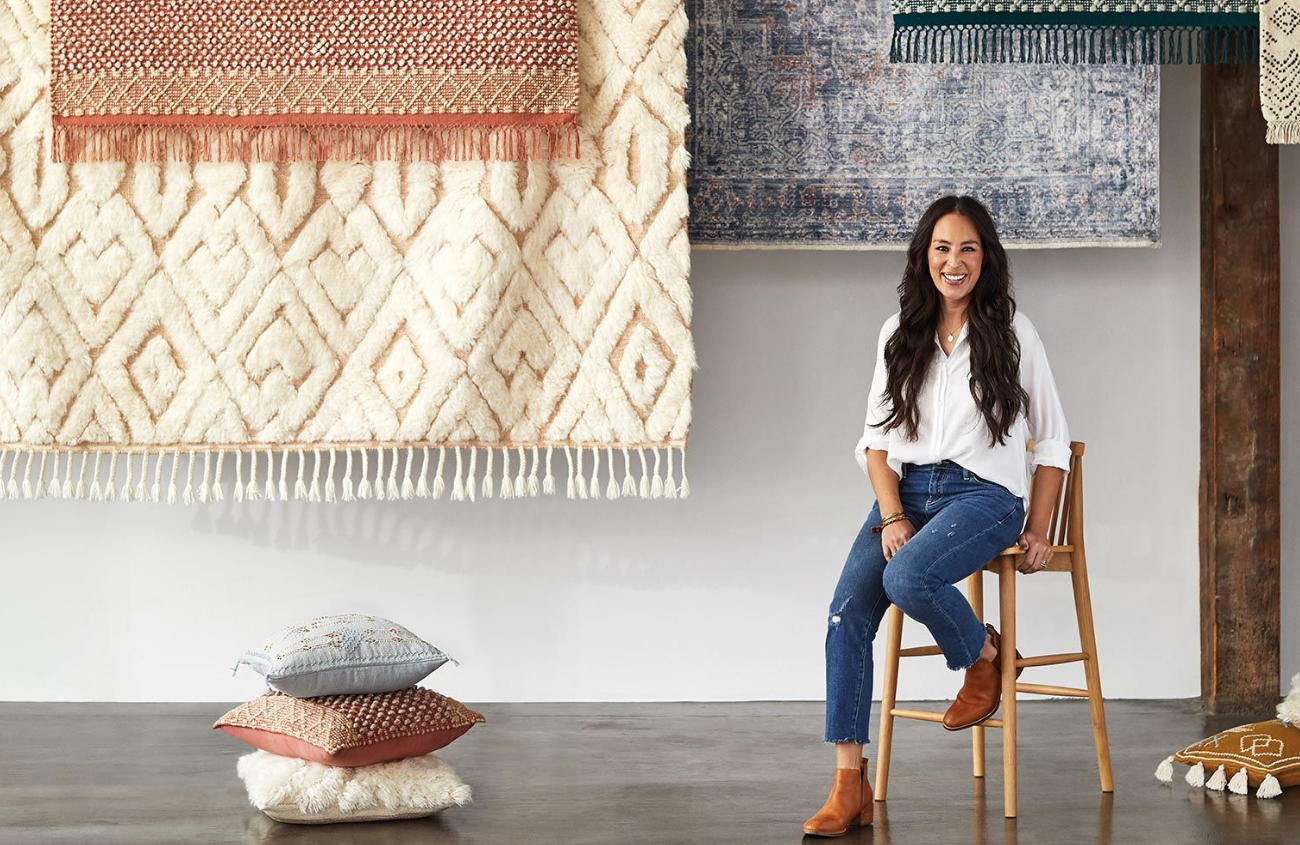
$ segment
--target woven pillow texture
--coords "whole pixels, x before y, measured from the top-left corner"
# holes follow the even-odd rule
[[[300,697],[387,692],[413,686],[450,659],[448,655],[400,625],[378,616],[349,614],[318,617],[278,632],[261,648],[244,652],[235,666],[248,665],[264,676],[272,688]]]
[[[471,788],[462,782],[450,766],[433,754],[358,768],[341,768],[257,751],[239,758],[237,771],[247,790],[250,802],[276,821],[311,824],[418,818],[432,815],[449,807],[466,805],[471,799]]]
[[[1200,741],[1174,754],[1174,761],[1190,765],[1202,764],[1207,772],[1224,765],[1228,776],[1244,769],[1249,786],[1257,787],[1270,775],[1276,778],[1281,787],[1300,785],[1300,728],[1285,725],[1279,718],[1231,728]]]
[[[427,689],[414,687],[396,692],[360,695],[342,695],[303,699],[276,692],[261,696],[238,706],[219,718],[213,726],[255,747],[277,754],[335,766],[365,766],[424,754],[446,745],[486,719],[457,701]]]

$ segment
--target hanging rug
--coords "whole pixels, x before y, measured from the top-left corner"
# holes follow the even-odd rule
[[[891,61],[966,63],[988,62],[1161,64],[1170,63],[1238,63],[1258,61],[1259,49],[1258,0],[891,0],[895,31],[891,47]]]
[[[630,11],[621,0],[583,0],[581,7],[581,157],[522,161],[56,162],[50,161],[49,19],[42,0],[0,0],[0,497],[183,502],[521,497],[557,492],[575,498],[675,498],[687,493],[685,458],[694,357],[688,278],[684,0],[648,0]]]
[[[1261,40],[1260,87],[1262,110],[1267,123],[1267,143],[1300,143],[1300,0],[1264,0],[1260,5]]]
[[[576,155],[578,85],[576,0],[359,0],[347,3],[312,0],[52,0],[50,86],[54,161],[209,161],[521,159]]]

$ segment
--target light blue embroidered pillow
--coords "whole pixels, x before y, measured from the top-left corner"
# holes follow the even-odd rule
[[[264,676],[272,688],[296,697],[389,692],[413,686],[451,658],[442,651],[396,623],[376,616],[349,614],[315,618],[304,624],[287,628],[274,635],[263,648],[245,652],[235,666],[248,665]]]

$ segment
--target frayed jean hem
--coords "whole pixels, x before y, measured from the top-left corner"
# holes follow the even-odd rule
[[[831,744],[837,744],[848,743],[866,745],[870,745],[871,741],[868,739],[846,738],[842,739],[823,739],[824,743]]]
[[[987,630],[982,627],[979,630],[979,643],[970,653],[974,655],[973,659],[968,663],[964,665],[956,664],[950,660],[947,661],[948,668],[953,671],[964,671],[975,665],[980,659],[987,636]]]

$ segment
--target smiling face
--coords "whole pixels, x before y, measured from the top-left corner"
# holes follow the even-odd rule
[[[953,212],[937,220],[932,234],[928,254],[930,272],[935,286],[950,306],[965,304],[970,296],[979,278],[984,256],[984,251],[974,224],[963,215]]]

